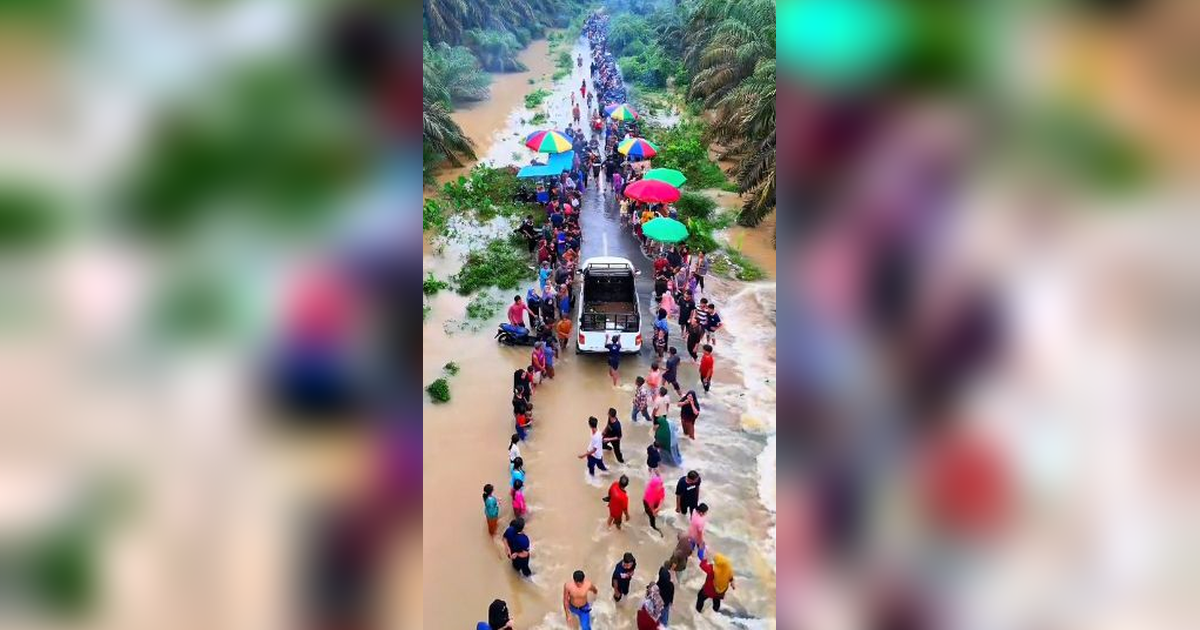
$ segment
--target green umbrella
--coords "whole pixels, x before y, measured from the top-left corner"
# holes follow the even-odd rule
[[[663,217],[655,218],[643,225],[643,232],[646,237],[660,242],[669,243],[677,243],[682,241],[688,237],[688,231],[686,226],[677,220]]]
[[[805,0],[783,3],[778,10],[783,37],[779,38],[778,56],[786,73],[797,75],[806,83],[824,89],[835,89],[871,83],[901,55],[908,43],[909,29],[908,15],[900,5],[886,0]]]
[[[688,179],[680,171],[667,168],[654,168],[649,170],[645,174],[644,179],[661,181],[677,188],[681,187]]]

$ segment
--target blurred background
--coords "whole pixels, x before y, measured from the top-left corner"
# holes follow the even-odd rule
[[[407,31],[388,24],[416,26],[415,7],[326,1],[246,0],[21,0],[0,4],[0,492],[0,628],[202,629],[418,627],[419,601],[401,595],[421,569],[416,555],[420,472],[419,389],[405,400],[400,385],[415,356],[416,322],[415,300],[400,300],[398,268],[417,247],[418,182],[415,107],[404,111],[390,95],[402,83],[416,84],[418,45],[405,49]]]
[[[780,625],[811,628],[1182,629],[1200,618],[1193,592],[1198,569],[1197,501],[1190,493],[1197,443],[1193,317],[1198,291],[1193,250],[1183,237],[1196,223],[1200,4],[1185,1],[903,2],[787,0],[779,3],[780,163],[787,173],[780,186],[779,267],[787,270],[780,328],[784,462],[780,482]]]

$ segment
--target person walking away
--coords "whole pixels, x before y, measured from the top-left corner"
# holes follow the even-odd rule
[[[662,373],[660,369],[658,361],[653,361],[647,376],[645,380],[647,385],[652,392],[656,392],[661,387],[662,381]]]
[[[694,390],[690,390],[678,403],[680,407],[681,424],[685,435],[695,441],[695,422],[700,412],[700,405]]]
[[[487,524],[489,536],[494,538],[498,528],[498,520],[500,508],[499,503],[494,494],[494,486],[491,484],[485,484],[483,491],[483,496],[485,516]]]
[[[668,563],[664,563],[664,566],[659,568],[658,579],[656,583],[663,606],[661,613],[658,619],[659,623],[664,627],[669,625],[669,617],[670,609],[673,603],[675,591],[675,584],[671,581],[671,577]]]
[[[650,476],[657,475],[659,466],[661,462],[661,456],[656,446],[653,442],[647,446],[647,465]]]
[[[644,493],[643,500],[644,509],[650,523],[651,528],[663,536],[661,531],[657,528],[656,521],[657,514],[665,498],[665,489],[661,477],[656,470],[652,470]]]
[[[667,351],[667,357],[665,363],[665,369],[663,373],[663,381],[673,387],[678,396],[681,392],[681,388],[678,382],[678,367],[681,361],[676,347],[670,347]]]
[[[531,553],[531,541],[524,531],[525,524],[523,519],[517,517],[510,525],[504,534],[504,539],[507,553],[514,570],[524,577],[530,577],[532,572],[529,566]]]
[[[614,601],[619,602],[629,594],[632,578],[636,568],[636,560],[634,555],[630,552],[625,552],[620,562],[617,563],[612,574],[613,596]]]
[[[701,292],[706,292],[705,285],[705,278],[709,271],[709,262],[703,250],[697,250],[697,260],[694,275],[697,281],[697,284]]]
[[[598,595],[598,590],[586,576],[582,570],[575,570],[571,581],[564,584],[563,595],[563,602],[564,618],[571,623],[571,615],[575,616],[581,630],[591,630],[591,622],[590,618],[591,606],[589,599],[589,594]]]
[[[623,436],[622,428],[618,418],[616,408],[609,408],[608,412],[607,423],[603,433],[603,437],[604,449],[613,451],[618,463],[624,463],[623,455],[621,449],[621,440]]]
[[[503,600],[496,599],[489,605],[487,622],[478,622],[476,630],[512,630],[511,621],[507,605]]]
[[[664,610],[664,606],[659,586],[655,581],[646,585],[646,595],[636,617],[638,630],[656,630],[661,627],[659,622]]]
[[[664,308],[659,308],[654,326],[654,345],[655,351],[659,359],[662,360],[665,354],[669,339],[669,326],[666,320],[667,312]],[[670,295],[669,291],[663,295],[664,299]]]
[[[524,519],[528,511],[523,491],[524,483],[522,480],[515,480],[513,484],[512,506],[515,517]]]
[[[520,437],[518,434],[514,433],[510,439],[509,455],[510,467],[516,458],[520,457],[520,450],[518,444]]]
[[[686,532],[679,532],[677,535],[677,544],[666,564],[668,568],[676,573],[677,580],[681,577],[681,573],[686,569],[688,561],[693,554],[693,550],[690,541]]]
[[[581,81],[580,92],[580,97],[583,98],[585,97],[587,92],[586,87],[586,79],[585,79]]]
[[[579,123],[581,118],[581,111],[578,104],[575,104],[572,111],[573,115],[573,118],[576,123]]]
[[[711,382],[714,370],[714,364],[713,347],[708,344],[703,345],[704,354],[700,362],[699,371],[701,382],[706,393],[710,391]]]
[[[614,388],[619,387],[619,369],[621,353],[621,342],[619,333],[612,336],[604,346],[608,351],[608,362],[610,375]]]
[[[629,480],[626,475],[621,475],[618,481],[613,483],[610,487],[608,494],[605,500],[608,504],[609,514],[610,515],[607,523],[608,527],[616,526],[618,530],[621,529],[622,519],[629,520],[628,503],[628,496],[625,488],[628,488]]]
[[[712,599],[714,611],[720,612],[721,602],[729,589],[736,589],[732,566],[728,558],[721,554],[714,554],[711,565],[707,558],[701,560],[700,569],[706,573],[706,579],[703,587],[698,594],[696,608],[697,613],[703,612],[705,600]]]
[[[552,379],[555,377],[554,363],[556,354],[554,341],[547,344],[543,344],[543,348],[545,359],[546,376]]]
[[[608,470],[602,459],[603,446],[602,439],[602,435],[597,431],[598,423],[597,417],[589,417],[588,422],[591,432],[587,451],[579,456],[580,460],[586,458],[588,471],[589,475],[594,478],[596,468],[606,472]]]
[[[634,381],[634,407],[629,415],[632,421],[637,422],[637,414],[641,413],[643,418],[648,422],[650,421],[650,413],[648,408],[650,401],[650,391],[646,383],[646,378],[638,377]]]
[[[675,491],[676,497],[676,513],[687,516],[699,506],[700,487],[702,480],[698,472],[694,470],[690,470],[685,476],[680,478]]]
[[[688,535],[694,549],[698,550],[700,557],[704,557],[705,542],[704,539],[704,531],[707,521],[707,514],[709,509],[706,503],[700,503],[692,515],[689,524]]]

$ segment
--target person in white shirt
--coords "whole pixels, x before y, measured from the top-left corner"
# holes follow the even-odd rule
[[[521,455],[518,444],[520,439],[518,434],[514,433],[511,437],[509,452],[509,456],[510,464]]]
[[[589,475],[594,477],[596,467],[607,473],[608,470],[602,459],[603,453],[603,439],[602,435],[598,429],[598,419],[594,416],[588,418],[588,424],[591,430],[588,447],[587,451],[579,456],[580,460],[586,458]]]

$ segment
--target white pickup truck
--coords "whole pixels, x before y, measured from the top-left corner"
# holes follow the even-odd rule
[[[578,301],[579,307],[576,329],[578,333],[577,353],[606,353],[605,343],[614,335],[620,335],[623,353],[638,353],[644,341],[640,329],[640,307],[634,281],[638,273],[631,261],[617,257],[596,257],[585,260],[580,269],[583,279],[582,287]]]

